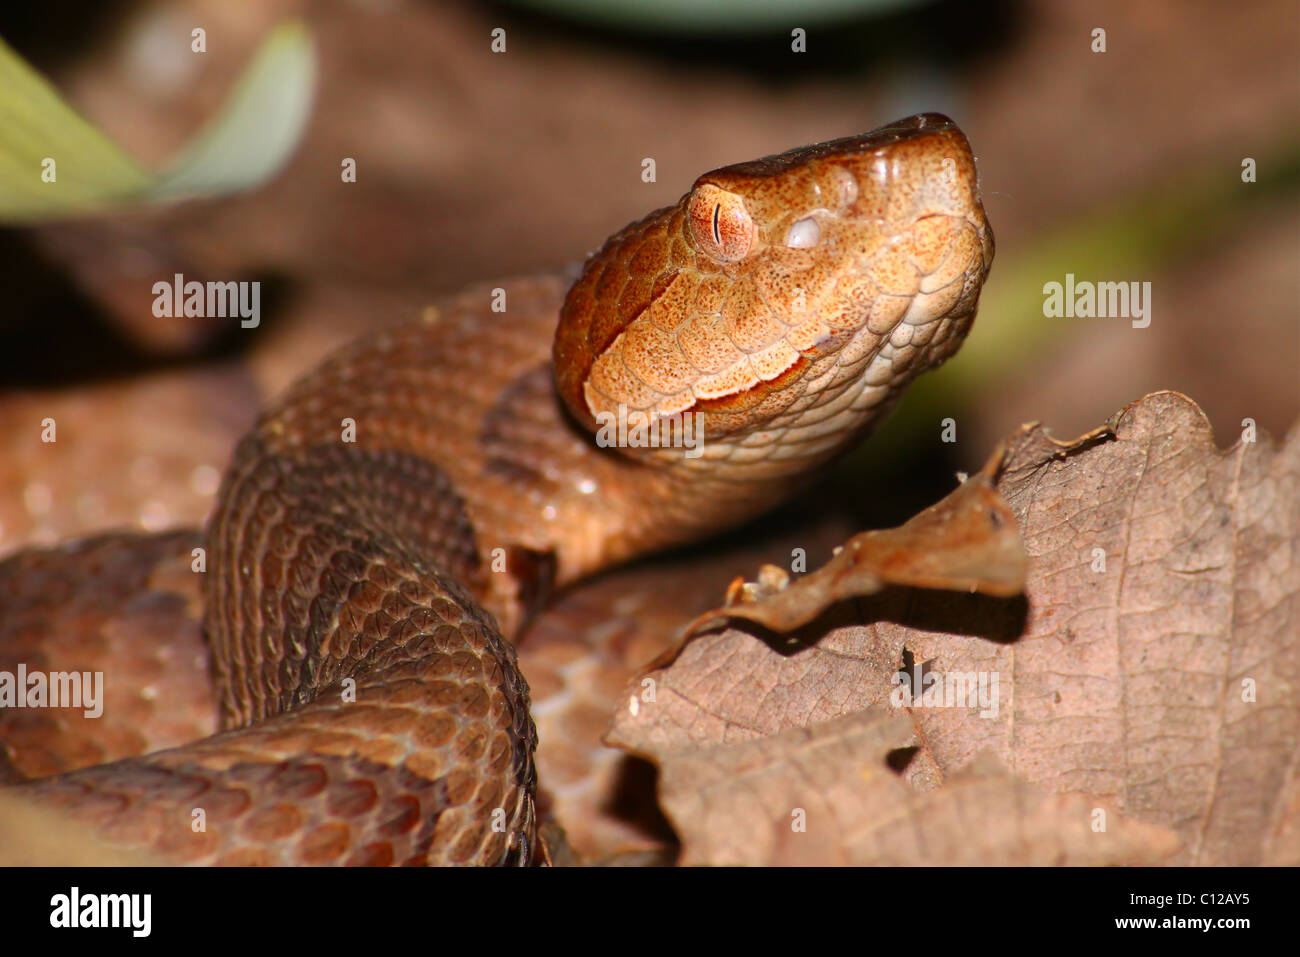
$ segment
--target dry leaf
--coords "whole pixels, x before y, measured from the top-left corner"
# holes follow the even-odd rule
[[[1018,595],[1025,587],[1026,557],[1010,510],[992,488],[1006,453],[1004,444],[991,456],[984,467],[938,503],[926,509],[898,528],[864,532],[850,539],[822,566],[793,583],[781,567],[764,564],[755,583],[733,581],[725,606],[703,613],[688,626],[681,645],[654,662],[655,668],[669,664],[691,640],[731,619],[744,619],[785,634],[813,621],[839,600],[876,594],[889,585],[907,585],[1001,596]]]
[[[1155,863],[1178,850],[1178,839],[1166,829],[1125,820],[1092,806],[1080,796],[1049,796],[1005,773],[994,761],[984,760],[954,776],[943,788],[927,793],[915,793],[885,763],[888,752],[909,742],[913,730],[907,717],[872,708],[837,720],[750,741],[702,749],[688,748],[657,755],[662,767],[661,796],[666,810],[683,838],[683,864],[807,865],[828,864],[866,865],[981,864],[1009,865]]]
[[[1174,830],[1183,844],[1177,863],[1221,864],[1290,861],[1297,857],[1295,771],[1300,713],[1300,660],[1297,656],[1300,580],[1294,541],[1300,522],[1300,434],[1278,449],[1265,439],[1219,452],[1200,409],[1180,394],[1158,393],[1133,404],[1080,443],[1059,444],[1037,426],[1016,435],[997,488],[1015,514],[1031,560],[1026,600],[894,588],[835,608],[835,615],[869,623],[836,628],[827,616],[783,642],[749,626],[700,637],[671,665],[630,686],[608,740],[648,757],[763,738],[874,707],[900,706],[899,666],[931,677],[948,699],[895,709],[911,716],[920,750],[918,786],[952,787],[954,775],[988,750],[1017,777],[1061,794],[1076,792],[1142,821]],[[965,690],[985,691],[984,702],[963,700]]]

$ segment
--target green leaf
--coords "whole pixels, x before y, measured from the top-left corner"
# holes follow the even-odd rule
[[[55,88],[0,40],[0,223],[17,224],[85,214],[128,205],[219,195],[251,188],[268,180],[281,169],[299,140],[309,114],[316,73],[315,53],[305,27],[295,21],[278,26],[261,46],[220,113],[189,144],[178,159],[159,174],[144,167],[68,105]]]

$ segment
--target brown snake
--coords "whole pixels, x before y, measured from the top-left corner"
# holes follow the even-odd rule
[[[679,202],[621,230],[590,258],[568,292],[555,276],[504,284],[505,311],[492,311],[493,290],[473,290],[440,305],[436,315],[353,343],[299,381],[238,445],[209,524],[204,619],[223,731],[190,744],[15,785],[8,794],[31,797],[116,845],[187,863],[529,863],[537,858],[535,737],[528,690],[510,642],[547,593],[615,563],[735,524],[768,509],[876,425],[913,378],[953,354],[969,329],[994,251],[969,144],[948,118],[928,113],[874,131],[706,173]],[[630,424],[654,422],[661,446],[606,448],[604,425],[620,415]]]

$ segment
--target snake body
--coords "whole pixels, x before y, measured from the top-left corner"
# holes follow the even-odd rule
[[[84,823],[110,843],[189,863],[524,864],[537,859],[535,729],[511,641],[546,595],[604,567],[741,522],[772,506],[876,424],[913,378],[955,352],[971,324],[993,251],[969,144],[950,119],[927,113],[874,131],[706,173],[679,202],[621,230],[589,257],[575,283],[545,276],[464,292],[417,321],[348,346],[297,383],[237,446],[208,528],[204,618],[222,731],[195,743],[16,785],[12,790]],[[665,443],[603,448],[601,425],[622,416],[660,427]],[[686,455],[687,422],[702,444]]]

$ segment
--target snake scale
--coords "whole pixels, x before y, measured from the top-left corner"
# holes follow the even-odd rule
[[[705,173],[679,202],[622,229],[587,259],[571,287],[555,276],[517,280],[450,298],[420,319],[348,345],[297,382],[242,439],[224,476],[208,528],[203,615],[221,731],[186,745],[15,784],[4,793],[38,802],[117,847],[139,849],[165,861],[208,864],[527,864],[539,860],[535,728],[511,641],[550,593],[610,565],[737,524],[769,509],[877,425],[913,378],[954,354],[971,325],[994,251],[969,143],[950,119],[926,113],[872,131]],[[664,441],[610,447],[604,424],[636,418],[659,428]]]

